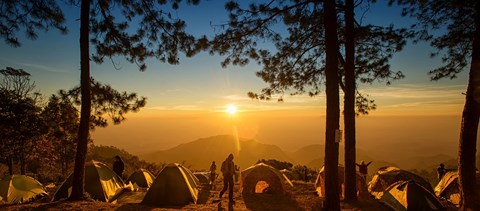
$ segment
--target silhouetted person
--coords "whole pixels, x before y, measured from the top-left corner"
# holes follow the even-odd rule
[[[212,161],[212,163],[210,167],[210,184],[213,185],[216,177],[216,170],[217,168],[215,162],[216,161]]]
[[[356,163],[356,164],[359,168],[359,173],[361,174],[365,181],[366,181],[366,178],[368,174],[368,166],[373,162],[371,161],[366,164],[365,164],[364,160],[363,162],[362,160],[360,164]]]
[[[437,169],[438,180],[440,181],[446,173],[447,172],[447,168],[446,170],[445,167],[443,163],[441,163]]]
[[[229,190],[229,200],[230,202],[234,202],[233,198],[234,178],[233,178],[235,171],[235,166],[233,160],[234,157],[233,154],[229,154],[229,155],[226,159],[222,164],[221,169],[223,176],[224,184],[223,188],[220,192],[219,197],[222,198],[222,196],[227,189]]]
[[[116,155],[114,159],[113,166],[113,171],[122,178],[123,178],[124,164],[124,163],[120,156],[118,155]]]

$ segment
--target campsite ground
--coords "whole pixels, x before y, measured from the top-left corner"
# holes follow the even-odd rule
[[[315,192],[314,185],[310,183],[296,182],[294,187],[285,195],[264,194],[242,195],[238,192],[238,186],[235,186],[235,204],[229,204],[227,194],[225,194],[221,200],[217,197],[221,188],[221,184],[217,184],[213,190],[202,186],[197,204],[192,204],[181,207],[156,207],[145,205],[139,203],[142,199],[145,192],[127,192],[117,199],[116,203],[109,203],[93,201],[87,201],[71,202],[67,201],[53,202],[46,202],[47,200],[24,205],[0,205],[0,210],[133,210],[137,211],[144,210],[198,210],[202,211],[219,210],[296,210],[320,210],[322,203],[322,199],[317,196]],[[342,203],[342,210],[388,210],[384,206],[373,200],[365,200],[352,204]]]

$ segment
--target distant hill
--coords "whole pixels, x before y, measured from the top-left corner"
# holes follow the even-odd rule
[[[228,135],[220,135],[198,139],[194,141],[179,145],[170,149],[158,151],[153,153],[146,154],[141,157],[147,161],[161,163],[165,162],[168,163],[172,162],[183,163],[192,169],[197,170],[208,169],[212,161],[216,161],[217,165],[217,169],[219,169],[222,161],[231,153],[235,154],[234,162],[243,169],[253,164],[260,159],[274,159],[292,162],[292,159],[283,151],[278,146],[263,144],[251,139],[249,140],[240,138],[238,141],[234,136]]]
[[[301,148],[296,151],[289,154],[291,158],[295,160],[298,164],[305,165],[316,159],[322,159],[323,161],[324,155],[324,145],[316,144],[314,145],[309,145]]]
[[[447,160],[449,163],[456,163],[456,158],[443,154],[437,154],[439,155],[429,156],[411,156],[413,157],[404,158],[401,160],[396,161],[396,162],[404,164],[401,166],[406,169],[436,169],[440,163],[444,163],[447,164]]]
[[[160,170],[161,170],[162,166],[147,162],[134,155],[133,155],[126,151],[113,146],[91,145],[88,150],[87,156],[87,160],[94,160],[99,161],[104,163],[111,168],[113,164],[114,158],[117,154],[121,157],[125,164],[124,176],[125,178],[135,171],[141,169],[139,168],[144,168],[149,170],[155,174]]]
[[[305,165],[309,167],[318,169],[322,167],[324,163],[324,145],[318,145],[310,145],[302,148],[290,154],[290,156],[300,164]],[[357,163],[360,163],[362,160],[366,162],[373,161],[369,168],[369,174],[374,174],[378,168],[385,166],[399,166],[396,164],[391,162],[383,161],[377,159],[372,156],[370,152],[357,148]],[[340,145],[339,156],[339,163],[343,165],[344,163],[344,145]]]
[[[92,145],[90,145],[88,150],[87,159],[90,160],[92,159],[103,162],[113,162],[113,158],[117,155],[118,155],[123,158],[121,159],[128,160],[137,157],[124,150],[113,146]]]
[[[174,162],[183,163],[194,170],[204,170],[208,169],[212,161],[216,161],[218,168],[223,160],[232,152],[235,156],[235,163],[243,169],[253,164],[260,159],[273,159],[290,162],[294,164],[306,165],[313,168],[319,168],[323,166],[324,154],[324,145],[318,144],[305,146],[294,152],[286,152],[275,145],[263,144],[251,139],[245,139],[241,138],[237,141],[236,137],[229,135],[220,135],[205,138],[201,138],[169,149],[146,154],[139,156],[144,160],[157,163],[157,164]],[[450,161],[455,158],[444,154],[440,154],[432,156],[413,156],[410,154],[402,156],[404,154],[397,152],[391,152],[392,157],[379,157],[378,152],[357,148],[357,162],[366,161],[364,162],[374,161],[369,167],[369,173],[374,173],[379,167],[388,166],[396,166],[403,169],[416,169],[420,170],[424,169],[429,171],[440,163]],[[340,144],[339,161],[340,165],[344,163],[344,146]],[[113,157],[113,153],[106,151],[101,155],[106,154]],[[384,149],[374,149],[382,152],[380,153],[386,153]]]

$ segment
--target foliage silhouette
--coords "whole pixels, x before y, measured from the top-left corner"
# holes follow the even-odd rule
[[[192,56],[207,46],[206,38],[197,39],[185,32],[185,21],[173,16],[171,12],[177,10],[182,0],[157,1],[153,0],[135,1],[123,1],[107,0],[103,1],[87,0],[70,0],[62,2],[75,7],[80,5],[80,56],[81,82],[80,86],[81,100],[80,121],[76,154],[73,186],[71,199],[80,199],[84,192],[84,167],[88,141],[91,115],[90,68],[90,60],[99,63],[103,63],[105,58],[112,60],[117,56],[124,56],[128,62],[137,64],[141,72],[146,69],[145,59],[152,57],[170,64],[178,64],[179,60],[178,52],[183,52],[187,56]],[[64,13],[61,9],[58,1],[48,0],[38,0],[34,1],[3,1],[0,8],[1,12],[0,21],[0,35],[10,44],[15,47],[21,46],[15,34],[23,27],[29,38],[33,39],[37,36],[36,31],[53,27],[58,28],[62,32],[66,32]],[[185,0],[189,4],[198,4],[200,0]],[[113,122],[122,121],[122,114],[118,113],[114,117],[120,117]],[[90,56],[90,44],[97,50]],[[137,28],[132,27],[131,23],[139,24]],[[117,19],[119,13],[123,19]],[[104,121],[100,119],[97,123]]]
[[[476,188],[476,155],[478,127],[480,116],[480,2],[473,0],[459,1],[437,0],[418,1],[398,0],[390,0],[389,4],[397,3],[403,7],[402,15],[414,17],[418,22],[411,27],[417,31],[414,41],[425,41],[438,50],[430,55],[433,57],[441,55],[444,65],[433,70],[429,71],[430,78],[435,81],[445,78],[453,79],[462,71],[469,68],[469,75],[468,84],[466,92],[466,99],[462,115],[459,144],[459,174],[462,193],[462,201],[461,210],[470,209],[474,210],[479,209],[480,205],[477,201],[478,195]]]
[[[34,82],[30,82],[30,74],[24,70],[8,67],[5,69],[1,69],[0,73],[3,79],[0,84],[0,130],[2,135],[0,138],[0,151],[9,168],[9,173],[13,175],[13,164],[15,159],[19,161],[22,176],[26,174],[26,161],[27,157],[31,152],[36,143],[42,136],[45,132],[45,126],[39,114],[41,109],[38,101],[39,94],[32,92],[35,88]]]

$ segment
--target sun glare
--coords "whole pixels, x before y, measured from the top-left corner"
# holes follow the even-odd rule
[[[237,109],[236,105],[232,104],[229,104],[226,109],[225,112],[227,112],[227,113],[232,115],[237,113]]]

